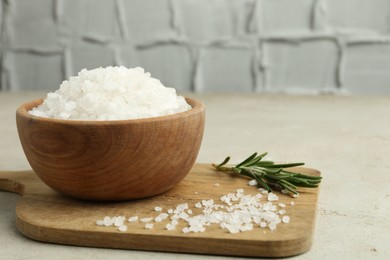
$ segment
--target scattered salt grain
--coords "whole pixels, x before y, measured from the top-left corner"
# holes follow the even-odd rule
[[[268,194],[268,201],[277,201],[278,200],[278,196],[275,194],[271,192],[271,193]]]
[[[172,223],[167,223],[165,227],[167,230],[171,231],[176,229],[176,225],[175,225]]]
[[[291,206],[294,206],[295,204],[294,200],[293,202],[292,200],[290,203]]]
[[[267,190],[263,188],[259,188],[258,191],[262,193],[263,194],[265,194],[269,192]]]
[[[189,218],[189,215],[185,212],[180,212],[178,215],[179,219],[184,219],[185,220]]]
[[[162,213],[160,214],[156,217],[155,217],[154,221],[156,222],[160,222],[166,219],[169,215],[166,213]]]
[[[202,200],[201,204],[206,207],[209,206],[213,205],[214,203],[213,199],[208,199],[210,200]]]
[[[272,231],[276,229],[276,225],[278,225],[274,222],[272,222],[268,224],[268,228]]]
[[[202,206],[203,205],[199,202],[195,204],[196,209],[197,208],[201,208]]]
[[[144,222],[149,222],[153,220],[153,218],[151,217],[148,217],[140,219],[140,221],[146,223]]]
[[[282,221],[284,223],[289,223],[290,219],[290,217],[288,216],[283,216]]]
[[[258,193],[254,195],[245,194],[243,189],[237,189],[236,192],[226,194],[220,197],[220,202],[216,202],[212,199],[204,199],[194,204],[200,213],[195,215],[187,203],[178,204],[174,209],[168,209],[167,213],[163,212],[159,213],[156,217],[146,217],[139,219],[141,222],[145,223],[144,229],[153,229],[155,224],[168,220],[165,224],[165,229],[169,231],[175,230],[179,223],[186,225],[180,229],[184,233],[196,233],[205,232],[208,227],[215,224],[229,233],[247,232],[256,228],[267,228],[274,231],[279,223],[289,223],[291,217],[284,215],[286,212],[286,203],[272,203],[279,200],[277,195],[271,192],[267,194],[266,201],[264,201],[262,194]],[[117,226],[119,231],[125,232],[128,228],[124,223],[125,217],[121,216],[111,217],[107,216],[102,220],[95,221],[97,225],[110,226]],[[138,221],[138,216],[133,216],[128,219],[129,222],[133,222]],[[162,211],[161,207],[156,206],[154,210],[158,212]]]
[[[128,231],[127,230],[127,226],[126,225],[123,225],[119,226],[118,230],[122,232]]]
[[[245,226],[244,225],[246,231],[254,230],[253,229],[253,224],[251,223],[246,223]]]
[[[123,216],[117,216],[113,217],[105,216],[103,220],[97,220],[96,223],[97,225],[102,226],[107,226],[105,227],[113,226],[118,227],[118,230],[121,231],[125,231],[127,230],[127,226],[124,225],[125,217]]]
[[[179,213],[187,209],[188,209],[188,203],[182,203],[184,204],[179,204],[176,208],[174,212]]]
[[[226,227],[227,230],[231,233],[239,233],[240,231],[240,227],[236,225],[227,224]]]
[[[150,229],[148,230],[153,229],[154,225],[153,223],[148,223],[145,225],[145,229]]]
[[[125,220],[125,217],[123,216],[118,216],[113,218],[114,226],[118,227],[122,226]]]
[[[218,186],[216,187],[220,186],[220,183],[215,183],[214,186]]]
[[[139,67],[130,69],[121,66],[119,67],[112,67],[100,68],[89,70],[84,69],[79,72],[77,76],[70,77],[70,79],[62,82],[58,90],[54,92],[48,93],[44,101],[41,105],[30,110],[29,113],[36,116],[69,120],[119,120],[126,119],[147,118],[173,114],[189,110],[191,108],[182,96],[177,96],[175,89],[166,87],[157,79],[151,77],[150,73],[144,71],[144,69]]]
[[[104,226],[111,226],[113,224],[113,220],[108,216],[105,216],[104,220],[103,218],[103,222]]]
[[[133,216],[129,218],[128,221],[129,222],[134,222],[138,221],[138,216]]]
[[[250,186],[256,186],[258,184],[256,180],[254,179],[253,179],[249,181],[248,184]]]

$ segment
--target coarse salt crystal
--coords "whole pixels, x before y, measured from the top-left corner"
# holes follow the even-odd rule
[[[163,221],[165,219],[168,218],[169,214],[165,213],[160,213],[159,216]]]
[[[162,207],[157,206],[153,209],[155,210],[153,211],[160,212],[162,211]]]
[[[176,229],[176,225],[175,225],[172,223],[167,223],[165,227],[167,230],[171,231]]]
[[[259,188],[258,191],[262,193],[263,194],[265,194],[269,192],[267,190],[263,188]]]
[[[235,202],[239,200],[239,197],[235,196],[232,196],[231,199],[234,203]],[[241,196],[240,195],[240,197],[241,197]]]
[[[292,200],[290,203],[291,206],[294,206],[295,204],[294,200],[293,202]]]
[[[154,225],[153,223],[148,223],[145,225],[145,229],[150,229],[148,230],[153,229]]]
[[[173,215],[169,218],[172,220],[173,220],[177,221],[179,218],[178,214],[177,213]]]
[[[151,217],[148,217],[140,219],[140,221],[146,223],[144,222],[149,222],[153,220],[153,218]]]
[[[247,230],[253,230],[253,226],[254,227],[252,223],[246,223],[245,225]]]
[[[289,223],[290,219],[290,217],[288,216],[283,216],[282,221],[284,223]]]
[[[258,184],[256,180],[254,179],[253,179],[249,181],[248,184],[250,186],[256,186]]]
[[[231,200],[225,195],[224,195],[220,197],[220,200],[223,202],[227,203]]]
[[[184,220],[188,219],[189,215],[187,213],[183,212],[181,212],[181,214],[180,212],[178,216],[180,219],[184,219]]]
[[[168,214],[166,213],[162,213],[160,214],[156,217],[155,217],[154,221],[156,222],[160,222],[167,218],[168,216]]]
[[[129,218],[128,221],[129,222],[133,222],[138,221],[138,216],[133,216]]]
[[[275,194],[271,192],[271,193],[268,194],[268,201],[277,201],[278,200],[278,196]]]
[[[236,225],[229,225],[229,223],[226,227],[230,233],[239,233],[240,231],[240,227]]]
[[[113,224],[113,220],[108,216],[104,216],[106,217],[103,219],[104,226],[111,226]]]
[[[272,222],[268,224],[269,229],[272,231],[276,229],[276,225],[278,225],[274,222]]]
[[[258,216],[253,216],[253,222],[256,224],[260,224],[261,218]]]
[[[184,204],[180,204],[177,206],[175,211],[179,213],[186,209],[188,209],[188,203],[182,203]]]
[[[123,225],[125,218],[126,217],[120,216],[116,217],[114,217],[114,226],[119,227]]]
[[[202,200],[202,205],[207,207],[213,205],[214,203],[213,199],[208,199],[210,200]]]
[[[126,225],[123,225],[119,226],[118,230],[122,232],[128,231],[127,230],[127,226]]]

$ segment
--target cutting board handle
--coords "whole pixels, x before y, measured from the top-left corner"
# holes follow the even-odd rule
[[[34,182],[33,173],[33,171],[0,171],[0,191],[5,191],[15,193],[22,195],[26,192],[25,191],[26,184]]]

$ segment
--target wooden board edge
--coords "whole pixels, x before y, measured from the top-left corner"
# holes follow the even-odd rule
[[[251,257],[289,257],[301,254],[310,250],[312,243],[313,232],[289,241],[271,241],[258,244],[254,240],[251,244],[248,240],[236,239],[207,238],[194,236],[185,238],[185,243],[183,243],[183,237],[169,235],[165,236],[164,240],[169,242],[161,244],[161,235],[101,232],[63,229],[57,229],[50,227],[39,226],[30,222],[17,212],[16,217],[16,226],[18,231],[25,236],[31,239],[42,242],[75,246],[82,246],[98,248],[107,248],[162,252],[194,254]],[[276,247],[284,248],[284,250],[271,250],[275,247],[275,243],[280,244]],[[224,240],[224,247],[221,247],[221,240]]]

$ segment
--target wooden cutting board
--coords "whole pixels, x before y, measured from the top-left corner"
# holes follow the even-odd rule
[[[213,199],[217,203],[222,195],[233,192],[242,187],[246,194],[254,195],[258,193],[255,187],[248,186],[248,180],[230,176],[224,173],[214,171],[210,164],[195,164],[189,175],[178,185],[173,189],[162,195],[147,199],[115,203],[82,201],[65,197],[57,193],[40,181],[33,171],[15,172],[0,172],[0,190],[13,192],[23,195],[16,207],[16,226],[20,232],[31,239],[52,243],[96,247],[191,253],[261,257],[282,257],[300,254],[310,249],[314,231],[318,193],[318,188],[312,189],[302,189],[299,198],[294,198],[278,193],[279,200],[276,204],[285,203],[286,215],[290,216],[290,224],[280,223],[274,232],[267,228],[256,227],[250,231],[232,234],[212,224],[204,233],[185,233],[181,231],[186,223],[179,224],[177,230],[169,231],[164,228],[167,221],[155,223],[153,230],[145,229],[145,223],[139,222],[127,223],[127,232],[121,232],[114,226],[108,227],[96,225],[96,221],[105,217],[123,216],[154,217],[160,213],[154,211],[154,206],[160,206],[165,211],[171,208],[175,208],[178,204],[186,203],[194,210],[193,215],[201,213],[193,206],[198,202],[205,199]],[[313,175],[320,175],[319,171],[306,168],[293,168],[293,170]],[[292,200],[295,204],[291,205]]]

